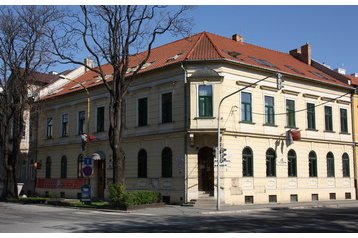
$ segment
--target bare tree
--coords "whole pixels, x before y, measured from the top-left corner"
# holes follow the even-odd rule
[[[48,64],[49,60],[49,54],[47,50],[49,44],[45,42],[46,38],[44,33],[49,29],[49,25],[55,20],[58,15],[56,8],[52,7],[28,6],[20,7],[4,7],[0,9],[0,114],[0,182],[3,186],[3,190],[0,198],[17,197],[16,165],[20,154],[20,144],[24,128],[24,110],[29,107],[30,86],[33,79],[31,76],[33,72]]]
[[[81,6],[81,14],[77,15],[74,22],[66,22],[61,24],[61,29],[54,29],[50,37],[53,41],[54,47],[53,53],[61,58],[62,63],[73,63],[82,65],[95,72],[99,75],[110,95],[109,110],[109,141],[113,156],[113,182],[123,184],[125,180],[124,173],[125,170],[124,165],[125,155],[122,146],[122,134],[123,130],[125,97],[129,86],[136,77],[150,56],[153,45],[158,36],[166,33],[183,34],[187,35],[190,31],[191,23],[190,18],[186,15],[191,7],[183,6],[170,7],[164,6]],[[75,53],[68,53],[80,47],[80,41],[95,61],[97,67],[91,68],[86,65],[80,60],[74,58]],[[109,78],[105,69],[111,66],[111,73]],[[128,68],[134,69],[128,74]]]

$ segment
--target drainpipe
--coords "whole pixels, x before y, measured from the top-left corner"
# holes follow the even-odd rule
[[[188,106],[187,99],[187,86],[188,88],[187,79],[187,72],[183,65],[183,63],[181,63],[181,68],[183,69],[184,73],[184,132],[185,130],[184,137],[184,203],[187,203],[188,201],[188,190],[187,192],[188,186],[188,136],[187,129],[188,131],[187,125],[188,127],[187,118],[187,104]]]
[[[357,87],[355,87],[355,89],[352,94],[351,99],[351,111],[352,129],[353,148],[353,162],[354,180],[354,186],[356,194],[356,200],[358,199],[358,195],[357,174],[357,170],[356,165],[357,167],[357,160],[356,162],[357,157],[356,148],[356,142],[355,138],[356,136],[355,115],[355,95],[356,95],[355,93],[357,89]]]

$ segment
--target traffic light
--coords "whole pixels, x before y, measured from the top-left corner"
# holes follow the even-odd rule
[[[220,154],[220,158],[221,160],[220,161],[222,162],[226,160],[227,158],[226,159],[227,155],[227,149],[225,148],[221,148]]]

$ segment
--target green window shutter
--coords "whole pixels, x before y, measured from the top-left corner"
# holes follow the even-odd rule
[[[148,111],[148,103],[147,98],[140,98],[142,99],[138,99],[138,113],[137,111],[138,119],[138,126],[146,126],[148,122],[147,123]]]
[[[213,104],[212,85],[199,85],[199,117],[212,117],[213,115]]]
[[[241,94],[241,120],[245,122],[252,122],[252,104],[251,93],[243,92]]]
[[[340,112],[340,118],[341,128],[341,132],[346,133],[348,132],[347,111],[347,109],[342,109],[341,107]]]
[[[295,116],[295,101],[287,99],[286,101],[286,105],[287,121],[287,127],[296,127]]]
[[[269,125],[273,125],[275,124],[274,107],[274,98],[270,96],[265,96],[265,124]]]
[[[161,104],[162,114],[162,123],[165,123],[172,122],[172,93],[164,93],[166,94],[162,94],[162,100]]]
[[[310,129],[316,129],[315,118],[315,105],[311,103],[307,103],[307,128]]]

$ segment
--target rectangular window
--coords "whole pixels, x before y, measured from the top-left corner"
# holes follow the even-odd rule
[[[81,111],[79,112],[78,113],[78,133],[79,135],[85,132],[85,122],[86,120],[85,115],[85,111]]]
[[[212,117],[213,115],[213,100],[212,85],[199,85],[199,117]]]
[[[62,137],[64,137],[68,136],[68,114],[63,114],[62,117]]]
[[[138,113],[137,111],[138,119],[138,126],[146,126],[148,123],[148,99],[146,98],[140,98],[142,99],[138,99]]]
[[[270,96],[265,96],[265,124],[268,125],[273,125],[275,124],[274,107],[274,98]]]
[[[241,94],[241,120],[244,122],[252,122],[252,106],[251,93],[243,92]]]
[[[52,138],[53,136],[53,119],[54,118],[50,117],[48,118],[47,119],[47,138]]]
[[[328,131],[333,131],[333,127],[332,114],[332,107],[328,106],[326,106],[324,107],[325,115],[325,130]]]
[[[314,130],[316,129],[315,116],[315,105],[312,103],[307,103],[307,129],[310,129]]]
[[[295,102],[296,101],[287,99],[286,102],[286,107],[287,123],[287,127],[291,127],[292,128],[296,127],[295,114]]]
[[[340,112],[340,121],[341,129],[341,133],[348,133],[348,126],[347,113],[347,109],[342,109],[341,107]]]
[[[172,122],[172,93],[165,93],[161,95],[161,111],[162,123],[167,123]]]
[[[104,115],[105,107],[98,107],[97,110],[97,132],[103,132],[104,130]]]

